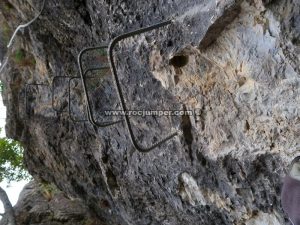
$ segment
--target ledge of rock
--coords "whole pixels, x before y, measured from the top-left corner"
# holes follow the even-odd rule
[[[77,199],[70,199],[64,194],[60,191],[56,189],[54,185],[42,185],[32,181],[26,185],[20,194],[19,199],[17,203],[14,207],[16,219],[16,223],[19,225],[24,225],[28,224],[35,225],[72,225],[105,225],[105,223],[101,223],[98,219],[90,215],[88,208],[83,204],[83,202]],[[4,225],[5,217],[0,223]]]

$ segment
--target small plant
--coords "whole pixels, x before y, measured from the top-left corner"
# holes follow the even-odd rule
[[[58,188],[53,184],[45,182],[42,182],[40,185],[40,190],[43,195],[48,201],[52,200],[53,196],[58,193],[60,192]]]
[[[4,11],[8,12],[14,8],[13,5],[8,2],[5,1],[3,4],[3,7]]]
[[[35,66],[36,62],[34,56],[22,49],[19,49],[14,52],[13,57],[14,62],[19,66],[24,67],[28,66],[31,67]]]
[[[25,59],[26,55],[24,50],[20,49],[19,49],[15,51],[14,56],[14,61],[18,64],[19,64]]]

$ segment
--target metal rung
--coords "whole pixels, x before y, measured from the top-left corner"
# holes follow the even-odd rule
[[[79,76],[77,77],[73,77],[69,79],[69,83],[68,87],[69,93],[68,99],[69,97],[69,108],[68,106],[69,118],[74,122],[87,122],[90,120],[86,119],[78,120],[73,117],[73,114],[71,108],[71,81],[75,79],[81,79],[81,77]],[[85,116],[89,117],[88,110],[86,109],[87,111],[87,115]],[[91,70],[87,70],[85,73],[85,74],[89,72]],[[89,77],[92,78],[96,78],[94,77]]]
[[[56,113],[57,115],[63,112],[67,112],[68,111],[63,111],[56,108],[54,104],[54,92],[55,86],[54,88],[55,80],[58,79],[65,78],[69,78],[71,77],[63,76],[56,76],[52,79],[51,92],[51,100],[52,108]],[[32,83],[30,84],[25,84],[25,110],[27,115],[30,116],[30,114],[28,106],[28,89],[30,86],[34,86],[38,87],[40,86],[49,87],[49,85],[47,84],[37,83],[39,84]],[[21,94],[20,92],[19,96]]]
[[[52,83],[52,108],[58,113],[68,112],[69,118],[74,122],[86,122],[89,120],[87,119],[81,119],[79,120],[73,117],[73,114],[71,108],[71,84],[72,80],[77,79],[81,79],[81,77],[80,76],[76,77],[62,76],[57,76],[53,78]],[[55,80],[58,79],[68,79],[68,109],[64,111],[60,110],[55,108],[54,103],[54,92],[55,86],[54,88]],[[85,71],[85,74],[93,70],[95,70],[98,68],[92,68],[90,69]],[[91,78],[93,78],[92,76]]]
[[[73,116],[73,115],[71,107],[71,82],[75,79],[81,79],[81,77],[80,76],[76,77],[60,76],[55,76],[52,81],[52,109],[58,113],[68,112],[69,118],[74,122],[86,122],[90,120],[86,119],[79,119],[79,120],[74,117]],[[55,83],[56,79],[68,79],[68,109],[64,111],[62,110],[57,109],[54,104],[54,95]],[[85,79],[90,78],[97,78],[97,76],[87,77],[86,78],[86,74],[92,71],[100,70],[109,68],[111,67],[103,66],[99,66],[97,67],[90,68],[86,70],[85,69],[84,75]],[[89,115],[89,114],[87,114],[86,116],[88,119]],[[88,111],[86,112],[88,113]]]
[[[69,118],[74,122],[86,122],[89,120],[87,119],[81,119],[79,120],[73,117],[73,115],[71,107],[71,84],[72,80],[77,79],[81,79],[81,77],[80,76],[76,77],[62,76],[55,76],[52,80],[52,107],[54,111],[56,111],[57,114],[61,113],[68,112]],[[68,79],[68,109],[66,110],[61,110],[56,108],[55,105],[54,96],[55,84],[57,79]],[[103,66],[97,66],[99,67],[95,67],[87,69],[84,73],[84,77],[89,72],[98,70],[110,68],[111,67]],[[91,78],[97,78],[95,77],[88,77]],[[87,116],[88,118],[88,115]]]
[[[100,70],[110,68],[110,67],[105,66],[101,66],[97,68],[98,69],[92,68],[88,69],[83,72],[82,58],[84,54],[90,51],[96,50],[99,49],[104,49],[109,47],[106,45],[100,45],[102,46],[90,47],[86,48],[81,51],[78,56],[78,64],[80,72],[80,76],[81,78],[85,96],[87,104],[87,108],[88,118],[89,122],[94,125],[100,127],[105,127],[110,126],[121,122],[124,120],[112,121],[103,122],[101,123],[96,121],[96,120],[92,111],[90,98],[88,94],[87,87],[86,83],[85,76],[89,71],[96,70]]]
[[[172,23],[172,19],[168,21],[163,22],[144,28],[140,29],[120,35],[113,39],[110,44],[108,50],[108,55],[111,67],[111,69],[114,79],[116,88],[118,93],[122,108],[126,113],[127,109],[127,108],[124,96],[122,92],[121,84],[118,76],[113,54],[115,46],[121,41],[127,38],[140,34],[156,29],[169,25]],[[161,140],[150,146],[146,147],[141,146],[136,139],[133,131],[129,116],[125,113],[125,116],[126,126],[130,135],[130,136],[132,143],[138,151],[143,152],[148,152],[152,150],[160,145],[176,136],[179,132],[177,131],[173,133],[172,133],[165,138]]]
[[[104,66],[92,67],[84,71],[85,76],[88,72],[99,70],[110,69],[110,67],[111,66],[108,65]]]

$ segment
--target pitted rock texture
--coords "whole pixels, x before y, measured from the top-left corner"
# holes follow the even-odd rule
[[[242,1],[180,0],[156,1],[98,1],[52,0],[46,2],[45,9],[38,20],[17,37],[11,53],[21,49],[34,59],[34,63],[17,63],[13,55],[1,75],[5,88],[3,95],[8,109],[6,131],[9,136],[22,141],[26,148],[25,162],[30,172],[34,177],[53,183],[70,196],[82,199],[89,208],[100,220],[109,224],[154,224],[165,225],[190,224],[215,225],[267,224],[290,224],[280,205],[280,190],[286,167],[299,150],[299,22],[299,0]],[[86,74],[87,92],[91,100],[91,115],[86,112],[86,103],[77,65],[77,55],[83,47],[106,44],[115,37],[125,32],[150,25],[165,20],[173,20],[170,25],[126,39],[116,46],[114,53],[119,79],[127,108],[131,110],[191,110],[196,112],[192,115],[174,116],[130,116],[136,141],[143,146],[149,146],[178,129],[180,134],[147,154],[138,152],[132,145],[124,121],[105,128],[94,126],[87,122],[74,122],[68,114],[69,104],[75,120],[85,120],[93,115],[97,121],[120,120],[122,116],[106,116],[103,110],[121,109],[111,73],[98,71]],[[1,5],[2,21],[12,29],[20,22],[32,17],[39,1],[22,1],[4,0],[9,3],[9,10]],[[90,67],[108,64],[105,50],[98,50],[85,55],[83,61],[84,71]],[[52,91],[52,81],[55,76],[67,76],[57,81]],[[70,77],[71,94],[68,102],[68,81]],[[57,111],[53,110],[52,101]]]

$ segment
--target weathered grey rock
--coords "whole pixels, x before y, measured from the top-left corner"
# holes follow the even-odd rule
[[[23,48],[35,57],[36,65],[16,65],[12,59],[1,76],[6,88],[4,96],[8,101],[7,135],[22,141],[26,147],[25,157],[26,165],[33,176],[54,183],[68,195],[81,198],[100,220],[112,224],[257,224],[261,221],[269,221],[274,224],[289,224],[281,209],[279,196],[284,169],[299,149],[299,22],[299,0],[269,1],[225,1],[195,0],[143,1],[91,1],[53,0],[47,2],[41,17],[18,37],[14,49]],[[174,23],[163,28],[122,41],[114,52],[119,76],[126,103],[129,109],[181,109],[196,110],[198,115],[165,117],[131,117],[134,135],[141,145],[148,146],[168,135],[172,130],[179,129],[183,133],[147,154],[139,153],[131,144],[125,123],[121,123],[105,128],[95,127],[88,123],[76,123],[71,121],[67,113],[57,113],[52,109],[51,87],[31,88],[28,106],[31,115],[26,117],[24,96],[26,83],[41,83],[50,85],[54,76],[79,76],[76,59],[81,48],[106,42],[122,33],[172,18]],[[89,91],[93,104],[92,109],[97,121],[106,121],[101,109],[121,109],[111,75],[104,73],[102,83],[89,81]],[[74,80],[71,99],[72,110],[77,118],[86,118],[83,90],[79,80]],[[55,107],[66,110],[68,106],[66,81],[60,81],[60,85],[55,88]],[[36,1],[20,4],[15,1],[10,1],[14,7],[11,12],[25,19],[33,15],[31,6],[36,6]],[[85,67],[100,60],[93,54],[83,62]],[[187,64],[182,67],[174,66],[173,56],[182,56],[176,64]],[[12,20],[9,25],[16,28],[16,21]]]
[[[24,187],[20,195],[17,203],[14,207],[15,212],[16,222],[19,225],[31,224],[38,225],[72,225],[105,225],[90,214],[88,208],[78,199],[71,199],[66,196],[60,191],[53,188],[52,189],[48,186],[44,186],[32,181]],[[0,224],[7,225],[1,219]]]

